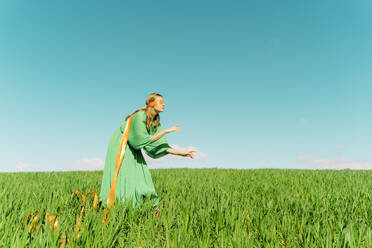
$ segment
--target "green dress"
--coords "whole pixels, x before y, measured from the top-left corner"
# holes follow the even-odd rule
[[[166,149],[171,148],[164,136],[152,143],[152,136],[162,131],[161,124],[155,131],[152,123],[149,133],[146,128],[146,116],[145,112],[141,110],[133,115],[124,158],[118,174],[116,187],[115,198],[124,203],[131,199],[134,207],[140,206],[145,198],[154,200],[154,207],[158,209],[159,198],[155,190],[150,172],[141,150],[143,148],[148,156],[155,159],[167,155]],[[113,180],[115,169],[116,158],[121,139],[126,125],[126,121],[124,121],[111,137],[107,151],[99,199],[104,204],[106,204],[110,189]]]

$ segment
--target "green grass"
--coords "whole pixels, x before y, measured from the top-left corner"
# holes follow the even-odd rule
[[[346,170],[342,171],[278,170],[271,169],[249,170],[189,169],[151,170],[156,189],[161,199],[160,206],[161,218],[155,217],[149,203],[138,209],[128,208],[125,204],[117,205],[107,225],[102,225],[103,209],[92,210],[93,196],[89,194],[81,228],[81,237],[77,240],[71,239],[71,247],[372,247],[372,171],[358,171]],[[74,194],[76,189],[86,192],[93,189],[99,193],[102,175],[102,171],[88,172],[78,172],[0,173],[0,247],[58,247],[63,235],[76,236],[76,225],[82,205],[81,199]],[[57,215],[59,222],[57,229],[52,232],[46,223],[40,223],[40,228],[31,234],[28,233],[28,226],[22,227],[22,217],[37,210],[42,214],[46,211]]]

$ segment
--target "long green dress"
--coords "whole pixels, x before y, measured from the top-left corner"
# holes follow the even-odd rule
[[[141,110],[133,115],[124,158],[118,174],[116,188],[115,199],[119,199],[120,202],[125,202],[132,199],[133,207],[140,206],[144,199],[153,199],[155,209],[158,209],[159,198],[155,190],[149,169],[141,151],[142,147],[150,158],[159,158],[169,154],[165,151],[170,148],[164,136],[152,143],[152,136],[162,131],[161,124],[155,131],[152,123],[149,133],[146,128],[146,116],[145,112]],[[110,189],[113,180],[115,169],[116,158],[121,139],[126,125],[126,121],[124,121],[111,137],[107,151],[99,199],[104,204],[106,204]]]

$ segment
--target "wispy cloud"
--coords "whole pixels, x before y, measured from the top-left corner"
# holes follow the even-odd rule
[[[69,170],[67,171],[76,170],[89,170],[87,171],[94,170],[103,170],[104,168],[104,161],[100,158],[90,158],[92,159],[86,158],[82,158],[75,161],[69,162],[64,164],[64,170]]]
[[[367,170],[372,169],[372,161],[369,160],[364,158],[365,159],[340,158],[318,159],[311,157],[297,157],[296,160],[297,163],[310,165],[315,166],[315,169],[346,169],[363,170]]]
[[[22,162],[17,162],[19,163],[16,163],[14,167],[15,167],[16,171],[21,172],[28,172],[37,171],[41,171],[41,169],[38,165],[34,165]]]

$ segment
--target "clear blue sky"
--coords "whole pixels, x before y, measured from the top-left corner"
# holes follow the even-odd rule
[[[168,142],[184,148],[191,146],[207,155],[199,159],[167,159],[159,163],[152,161],[149,167],[295,168],[340,167],[372,167],[372,119],[370,110],[372,105],[372,4],[370,0],[348,1],[261,0],[250,1],[51,1],[3,0],[0,4],[0,106],[1,115],[0,171],[39,170],[64,170],[75,166],[84,159],[89,163],[104,160],[109,138],[127,114],[143,106],[148,93],[159,92],[164,96],[165,110],[161,115],[161,122],[164,129],[180,123],[181,132],[168,134]]]

